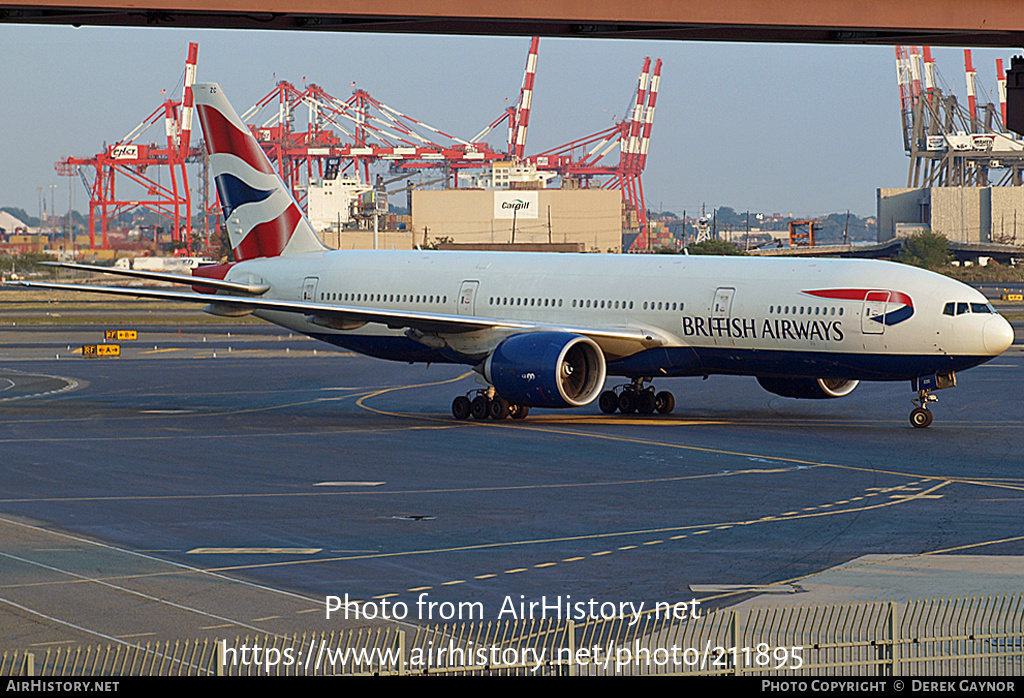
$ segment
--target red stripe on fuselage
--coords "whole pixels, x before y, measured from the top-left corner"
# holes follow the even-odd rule
[[[208,151],[211,155],[223,153],[235,155],[258,171],[268,174],[275,174],[268,159],[251,134],[241,131],[217,110],[209,105],[201,104],[196,108],[201,121]]]
[[[840,300],[850,300],[863,301],[867,299],[869,293],[881,291],[890,293],[889,302],[897,303],[901,303],[913,308],[913,302],[910,296],[903,292],[878,289],[828,289],[824,290],[804,291],[803,293],[817,297]]]

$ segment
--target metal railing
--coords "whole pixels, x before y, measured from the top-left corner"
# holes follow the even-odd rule
[[[369,675],[436,674],[639,675],[660,674],[796,676],[1003,676],[1024,674],[1024,595],[915,600],[906,603],[882,602],[724,609],[683,620],[652,615],[585,621],[548,619],[462,623],[421,627],[380,627],[286,636],[239,637],[233,641],[199,640],[50,649],[43,654],[17,652],[0,654],[0,675],[47,676],[199,675]]]

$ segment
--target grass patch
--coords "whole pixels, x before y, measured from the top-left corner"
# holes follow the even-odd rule
[[[249,316],[238,318],[226,318],[202,313],[202,303],[172,302],[148,299],[131,300],[100,293],[75,292],[39,289],[0,289],[0,327],[23,326],[94,325],[109,327],[113,325],[194,325],[263,324],[262,320]]]

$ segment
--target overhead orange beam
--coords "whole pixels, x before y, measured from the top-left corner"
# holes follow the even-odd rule
[[[710,0],[682,2],[675,0],[508,0],[483,4],[477,0],[215,0],[148,0],[143,7],[120,0],[34,0],[29,3],[0,0],[0,22],[292,28],[348,31],[516,34],[765,41],[804,41],[834,43],[915,43],[1014,46],[1024,44],[1024,16],[1018,0],[781,0]]]

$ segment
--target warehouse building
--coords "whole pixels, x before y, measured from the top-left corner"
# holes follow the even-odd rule
[[[588,252],[620,252],[622,242],[622,198],[619,190],[587,189],[550,189],[508,190],[453,189],[449,190],[415,190],[412,195],[412,221],[413,235],[420,244],[446,239],[458,244],[515,244],[581,243]]]
[[[930,230],[943,235],[952,242],[969,244],[973,243],[1024,244],[1024,187],[988,187],[881,188],[877,190],[878,242],[885,242],[898,237],[905,237],[922,230]]]

